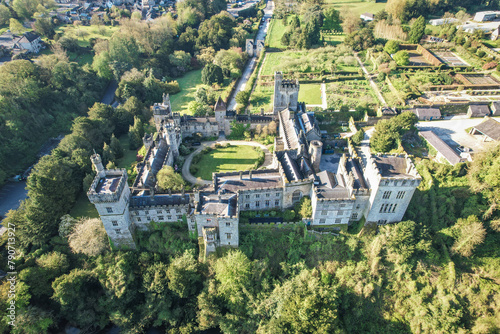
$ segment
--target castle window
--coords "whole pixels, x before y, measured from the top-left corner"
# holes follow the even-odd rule
[[[149,211],[147,210],[146,209],[145,214],[149,214]]]
[[[170,210],[167,209],[166,212],[168,214],[170,214]]]
[[[182,215],[177,215],[177,219],[182,219]]]
[[[405,191],[398,191],[397,197],[395,198],[399,199],[402,199],[405,195]]]
[[[320,219],[319,222],[321,224],[325,224],[326,223],[326,219]]]
[[[139,212],[137,211],[133,212],[136,214],[134,215],[139,215]]]
[[[231,225],[231,223],[230,222],[226,222],[226,227],[230,227]]]
[[[111,207],[106,207],[107,213],[112,213],[113,211]]]
[[[246,209],[250,208],[250,204],[248,203],[246,203],[245,206],[245,208],[248,208]]]
[[[117,234],[121,234],[121,229],[115,229],[115,233]]]
[[[158,216],[158,220],[162,221],[163,219],[164,221],[164,216]]]
[[[357,219],[358,215],[358,213],[353,213],[351,217],[353,219]]]
[[[250,198],[250,195],[246,195],[245,198],[248,199]]]
[[[393,204],[390,204],[388,210],[389,214],[392,210]]]
[[[167,217],[168,220],[171,220],[172,218],[171,214],[170,216],[169,214]]]
[[[391,195],[392,192],[390,191],[384,191],[383,198],[384,199],[389,199]]]
[[[388,204],[382,204],[379,212],[381,213],[385,213],[387,210],[387,208]]]
[[[321,215],[325,216],[328,215],[328,211],[325,210],[321,212]]]
[[[275,206],[279,206],[279,200],[275,200]]]
[[[340,204],[340,207],[345,207],[347,205],[345,204]]]
[[[268,207],[269,207],[270,203],[270,201],[268,200],[265,201],[265,206]]]
[[[256,201],[256,207],[260,207],[260,202],[258,201]]]
[[[276,194],[276,197],[279,197],[280,195],[280,193],[278,191]]]
[[[266,197],[270,197],[270,193],[266,193]]]
[[[385,180],[384,183],[384,185],[388,185],[389,184],[389,180]]]
[[[398,204],[394,204],[394,206],[392,210],[392,213],[394,213],[396,209],[397,205]]]
[[[360,208],[360,204],[357,204],[356,207],[356,209],[359,209]]]
[[[302,194],[300,190],[297,190],[293,192],[292,199],[292,204],[295,204],[300,201],[300,200],[302,196]]]
[[[137,221],[140,222],[141,221],[141,217],[137,217]]]
[[[118,227],[118,222],[116,221],[112,221],[112,225],[116,227],[117,225]]]
[[[207,223],[210,223],[212,220],[213,219],[207,219]]]
[[[226,239],[231,239],[231,233],[226,233]]]
[[[162,210],[157,210],[157,214],[161,214],[162,212]]]
[[[256,198],[260,198],[260,194],[256,194],[255,198],[256,196]]]
[[[335,223],[336,224],[340,224],[341,222],[341,218],[336,218]]]
[[[405,186],[407,182],[407,180],[403,180],[402,182],[402,186]]]
[[[150,221],[151,221],[151,217],[149,216],[147,216],[147,220]]]

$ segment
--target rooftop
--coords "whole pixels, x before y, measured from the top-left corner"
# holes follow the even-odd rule
[[[480,132],[484,135],[496,141],[500,141],[500,122],[499,122],[494,119],[488,117],[488,118],[479,124],[474,127],[474,129]]]
[[[350,197],[349,191],[346,186],[346,182],[342,174],[335,174],[327,171],[323,171],[316,174],[318,183],[316,186],[316,191],[318,198],[337,199],[349,199]]]
[[[183,195],[179,194],[170,195],[166,194],[165,195],[161,194],[156,194],[153,196],[132,196],[130,200],[130,207],[132,211],[134,207],[135,208],[155,206],[181,205],[185,205],[189,204],[190,198],[188,193]]]
[[[109,175],[100,179],[95,189],[96,194],[110,194],[114,193],[117,189],[119,182],[121,178],[121,175]]]
[[[470,105],[469,108],[470,112],[472,116],[486,116],[490,114],[490,110],[488,106],[489,105]]]
[[[432,131],[421,131],[420,134],[423,138],[427,140],[427,142],[443,156],[450,164],[454,165],[462,161],[459,155],[447,144]]]
[[[236,216],[237,196],[234,194],[226,194],[220,196],[216,194],[211,194],[205,193],[200,195],[201,200],[199,209],[201,213],[208,214],[223,216]]]
[[[239,190],[247,190],[267,188],[273,188],[282,186],[282,181],[281,176],[277,170],[263,170],[261,171],[252,171],[252,176],[250,177],[249,171],[242,172],[241,178],[238,172],[220,174],[216,174],[214,179],[217,186],[216,191],[220,190],[222,194],[227,193],[235,193]]]
[[[407,168],[409,167],[407,163],[407,158],[402,156],[384,155],[373,156],[376,165],[382,177],[415,177],[407,173]]]

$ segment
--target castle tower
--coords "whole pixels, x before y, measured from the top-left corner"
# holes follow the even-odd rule
[[[97,176],[101,177],[101,178],[105,176],[105,172],[100,155],[96,153],[95,154],[95,150],[94,153],[91,157],[91,159],[92,163],[96,170]]]
[[[282,72],[275,72],[275,85],[274,90],[273,113],[275,114],[287,108],[288,108],[292,111],[297,111],[298,105],[298,95],[300,86],[298,80],[293,80],[283,79],[283,75]]]
[[[162,105],[167,108],[167,109],[171,111],[171,105],[169,96],[168,92],[167,94],[164,93],[162,97],[163,102]]]
[[[162,104],[156,103],[152,106],[153,116],[155,124],[157,131],[159,131],[163,123],[169,118],[170,118],[172,113],[170,101],[169,94],[163,94],[163,99]]]
[[[179,146],[181,142],[180,130],[179,128],[174,126],[174,125],[170,123],[165,126],[166,138],[166,140],[172,151],[175,159],[179,156]]]
[[[317,140],[314,140],[310,142],[309,151],[309,153],[311,157],[311,161],[315,172],[319,172],[319,168],[322,154],[322,148],[323,144],[322,142]]]
[[[132,233],[133,231],[133,225],[131,222],[129,210],[130,189],[127,183],[127,173],[125,169],[104,170],[101,165],[99,168],[100,157],[98,154],[94,154],[91,159],[98,172],[90,188],[87,193],[90,202],[94,204],[99,214],[105,229],[114,246],[118,248],[136,248]]]
[[[215,117],[218,124],[218,128],[219,132],[225,130],[225,120],[227,108],[226,104],[224,102],[220,96],[219,97],[214,107]]]

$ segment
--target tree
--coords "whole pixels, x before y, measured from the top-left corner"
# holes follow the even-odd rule
[[[34,24],[34,27],[35,31],[44,36],[50,39],[53,38],[53,37],[55,33],[54,29],[54,25],[51,19],[49,18],[44,17],[40,17],[38,18],[37,18]]]
[[[11,16],[9,8],[2,4],[0,4],[0,26],[7,24],[7,21],[8,23]]]
[[[202,286],[202,277],[200,273],[199,263],[192,250],[186,250],[183,255],[175,258],[172,261],[168,267],[167,273],[168,281],[168,287],[181,298],[188,298],[196,295]]]
[[[452,229],[452,233],[455,239],[455,241],[452,247],[452,251],[465,257],[471,256],[475,248],[482,243],[483,243],[486,236],[486,231],[483,225],[476,216],[470,216],[466,219],[459,219]]]
[[[95,273],[88,270],[74,269],[68,274],[60,276],[52,284],[54,292],[52,299],[59,304],[62,316],[75,325],[82,329],[102,329],[108,323],[106,310],[103,306],[104,292],[102,286],[99,282]]]
[[[106,164],[110,162],[114,162],[115,158],[115,156],[110,146],[106,143],[104,143],[103,150],[103,163]]]
[[[74,253],[82,253],[88,256],[96,256],[104,252],[109,249],[108,237],[100,219],[96,218],[83,218],[75,224],[73,231],[68,237],[69,245]]]
[[[399,50],[399,41],[394,40],[390,40],[388,41],[387,41],[384,47],[384,51],[385,51],[390,54],[394,54],[398,52]]]
[[[300,202],[295,205],[295,211],[299,214],[301,218],[308,218],[312,217],[312,206],[311,199],[307,196],[305,196],[301,198]]]
[[[342,17],[343,20],[342,25],[343,32],[347,35],[348,35],[358,30],[361,24],[361,20],[359,16],[351,12],[347,12],[349,13],[344,13]]]
[[[164,166],[157,174],[157,184],[163,191],[170,190],[175,191],[179,191],[183,188],[185,183],[180,174],[174,172],[174,169],[170,166]]]
[[[203,68],[202,73],[202,82],[207,85],[219,84],[223,84],[224,77],[223,76],[222,68],[215,64],[209,63]]]
[[[409,53],[405,50],[399,50],[393,57],[394,61],[400,66],[407,66],[409,63]]]
[[[285,281],[281,285],[277,285],[269,296],[261,302],[260,308],[263,308],[259,313],[264,316],[256,333],[336,333],[340,326],[338,314],[339,297],[338,296],[337,287],[325,285],[320,279],[321,275],[315,270],[311,270],[303,269],[299,274]]]
[[[322,28],[326,30],[330,30],[339,31],[341,30],[341,26],[340,13],[333,7],[329,7],[323,10],[323,24]]]
[[[351,138],[352,142],[356,145],[360,145],[361,142],[364,138],[365,133],[363,129],[359,129]]]
[[[116,159],[123,157],[124,152],[121,144],[114,134],[113,134],[110,141],[110,145],[111,150],[114,155]]]
[[[246,90],[242,90],[244,91],[241,91],[236,94],[236,99],[235,97],[236,102],[244,106],[246,106],[250,97],[250,91]]]
[[[26,30],[20,22],[14,18],[10,18],[9,22],[10,22],[9,28],[12,33],[18,35],[19,35],[25,32]]]
[[[34,13],[37,12],[37,7],[39,3],[38,0],[14,0],[12,3],[12,8],[20,18],[25,19],[31,19]]]
[[[480,193],[489,200],[489,207],[485,215],[487,217],[491,216],[494,212],[498,210],[498,206],[500,202],[500,145],[496,145],[496,146],[475,158],[468,173],[470,188],[476,193]]]
[[[375,44],[375,38],[373,34],[373,30],[369,28],[362,28],[364,29],[354,31],[346,37],[345,42],[348,45],[352,47],[355,51],[359,51],[367,49],[371,47]]]
[[[12,334],[41,334],[50,333],[49,329],[55,324],[53,314],[38,307],[34,306],[28,306],[25,310],[20,310],[16,317],[16,326],[12,326]]]
[[[425,32],[425,26],[426,28],[425,19],[423,16],[420,16],[413,24],[411,27],[409,34],[409,42],[413,44],[418,44],[422,38]]]

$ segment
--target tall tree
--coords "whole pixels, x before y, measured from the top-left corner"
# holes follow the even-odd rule
[[[423,16],[420,16],[413,24],[411,27],[409,34],[409,42],[413,44],[418,44],[422,38],[425,32],[425,26],[426,28],[425,19]]]

